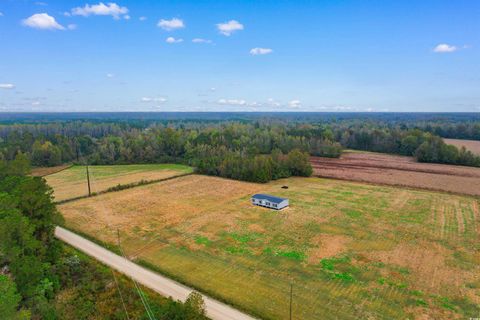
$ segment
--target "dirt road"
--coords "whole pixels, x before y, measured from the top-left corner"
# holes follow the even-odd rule
[[[103,263],[134,279],[141,284],[153,290],[166,297],[171,297],[176,300],[185,301],[188,295],[194,290],[183,285],[151,271],[132,262],[84,238],[61,227],[57,227],[55,231],[55,236],[59,239],[76,248]],[[203,295],[206,307],[208,317],[214,320],[250,320],[254,318],[207,296]]]

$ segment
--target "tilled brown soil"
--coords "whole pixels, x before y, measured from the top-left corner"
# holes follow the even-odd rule
[[[474,153],[478,155],[480,155],[480,141],[475,140],[471,140],[451,139],[444,139],[445,143],[453,145],[459,148],[464,147]]]
[[[316,157],[312,157],[311,161],[314,171],[315,176],[357,181],[380,184],[410,187],[449,192],[454,193],[480,196],[480,168],[435,164],[419,163],[410,157],[374,153],[346,152],[338,159]]]

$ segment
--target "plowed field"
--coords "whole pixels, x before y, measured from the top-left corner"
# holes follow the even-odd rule
[[[312,157],[311,161],[314,171],[315,176],[388,185],[401,186],[450,192],[452,193],[472,195],[480,195],[480,168],[424,163],[419,163],[410,157],[382,154],[375,153],[351,152],[346,152],[338,159],[316,157]]]

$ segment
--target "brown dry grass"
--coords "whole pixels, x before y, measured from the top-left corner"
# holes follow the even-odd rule
[[[72,165],[69,164],[65,164],[65,165],[56,166],[52,167],[38,167],[32,168],[31,173],[32,176],[42,177],[59,172],[68,168]]]
[[[403,243],[396,246],[393,250],[372,252],[366,256],[370,259],[380,261],[387,264],[391,264],[405,268],[409,270],[409,276],[411,281],[415,290],[424,290],[428,288],[432,291],[437,292],[443,288],[448,288],[453,291],[457,291],[456,294],[464,294],[461,284],[474,280],[474,275],[470,272],[453,267],[446,264],[446,259],[451,256],[453,252],[438,244],[424,241],[420,241],[415,244],[409,244]]]
[[[311,241],[313,247],[307,252],[308,258],[308,262],[312,264],[316,264],[320,262],[323,258],[330,258],[338,255],[343,253],[347,250],[347,246],[352,239],[350,237],[339,235],[320,234],[313,237]]]
[[[235,217],[235,213],[225,214],[217,208],[223,204],[227,204],[241,196],[254,193],[261,189],[259,185],[203,176],[197,175],[193,176],[181,177],[172,181],[134,188],[66,204],[59,206],[73,227],[84,226],[85,220],[89,221],[89,231],[103,241],[113,240],[117,229],[129,232],[133,237],[135,229],[141,229],[147,233],[154,230],[184,224],[187,230],[199,230],[204,227],[215,229],[229,226]]]
[[[458,317],[462,307],[455,306],[455,312],[443,307],[440,298],[466,297],[476,303],[480,290],[473,285],[480,271],[478,199],[470,197],[420,190],[405,189],[329,179],[309,178],[291,178],[264,184],[256,184],[198,175],[192,175],[172,180],[84,199],[59,205],[69,227],[80,230],[100,240],[115,244],[117,227],[120,231],[124,249],[130,257],[144,260],[184,281],[267,318],[286,319],[287,314],[282,307],[287,304],[290,281],[295,281],[295,314],[302,319],[412,318],[412,301],[422,298],[429,305],[422,308],[422,314],[429,319],[444,316]],[[250,205],[250,195],[260,192],[289,197],[291,205],[288,210],[276,211]],[[339,276],[352,273],[353,282],[338,280],[329,271]],[[332,260],[333,271],[324,270],[323,263]],[[414,290],[422,291],[421,296],[413,294]],[[281,189],[286,184],[290,189]]]
[[[318,157],[312,157],[311,162],[316,176],[380,184],[418,188],[470,195],[480,195],[480,168],[436,164],[416,163],[413,158],[409,157],[372,153],[352,152],[345,152],[339,159],[335,159]]]
[[[453,145],[459,148],[464,147],[474,153],[480,155],[480,141],[474,140],[451,139],[442,139],[448,144]]]

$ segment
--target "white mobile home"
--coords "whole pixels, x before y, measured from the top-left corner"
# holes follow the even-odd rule
[[[269,208],[279,210],[284,208],[288,206],[289,204],[289,200],[285,198],[282,198],[264,194],[256,194],[251,197],[252,204]]]

